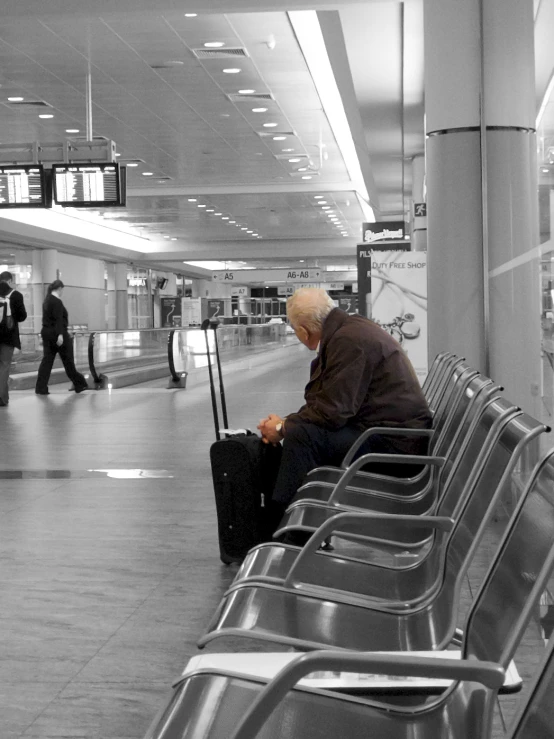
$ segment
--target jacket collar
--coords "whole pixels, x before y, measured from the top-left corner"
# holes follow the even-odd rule
[[[323,324],[319,350],[319,353],[324,350],[327,344],[336,331],[348,320],[349,314],[338,308],[334,308],[327,316]]]

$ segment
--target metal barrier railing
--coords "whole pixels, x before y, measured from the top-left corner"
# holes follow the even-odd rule
[[[184,387],[190,371],[207,366],[207,355],[204,343],[204,332],[198,327],[168,329],[150,329],[91,332],[88,338],[88,361],[91,377],[96,386],[104,386],[107,372],[120,370],[127,367],[130,361],[137,367],[166,363],[169,373],[170,387]],[[255,347],[286,342],[286,326],[282,323],[259,325],[220,325],[218,329],[219,341],[219,349],[224,358],[233,358],[233,355],[238,355],[243,347],[250,346]],[[213,335],[209,335],[210,351],[213,347]]]
[[[75,364],[82,368],[88,364],[91,379],[98,388],[104,385],[107,373],[130,368],[165,365],[168,370],[170,387],[184,387],[189,371],[207,367],[207,359],[204,332],[198,327],[187,328],[143,329],[105,331],[77,332],[73,331]],[[282,323],[267,324],[233,325],[219,323],[218,328],[219,348],[224,360],[240,356],[246,347],[254,348],[277,343],[284,344],[290,338],[287,327]],[[24,350],[15,360],[12,375],[36,371],[42,358],[42,342],[40,334],[28,332],[22,335]],[[213,334],[208,330],[210,351],[214,349]]]

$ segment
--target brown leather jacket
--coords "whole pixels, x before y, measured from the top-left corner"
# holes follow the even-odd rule
[[[286,426],[304,422],[313,423],[331,430],[337,430],[347,425],[363,430],[373,426],[384,426],[414,428],[430,428],[431,414],[412,365],[398,342],[374,322],[358,315],[350,315],[339,309],[333,309],[324,321],[318,355],[312,363],[310,378],[305,390],[305,405],[297,412],[287,416]]]

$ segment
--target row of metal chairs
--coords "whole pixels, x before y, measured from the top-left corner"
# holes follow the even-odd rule
[[[423,388],[434,414],[427,457],[416,458],[426,466],[415,478],[399,479],[363,470],[370,463],[391,462],[390,456],[370,454],[355,459],[358,446],[350,451],[340,467],[313,470],[286,513],[279,533],[294,531],[314,532],[304,548],[276,541],[254,548],[247,556],[199,643],[199,647],[229,636],[271,643],[281,650],[293,648],[301,652],[240,652],[194,657],[175,687],[170,700],[152,725],[145,739],[272,739],[346,736],[353,739],[487,739],[491,736],[494,702],[499,691],[505,688],[512,659],[554,567],[554,450],[537,463],[518,499],[492,561],[460,631],[457,627],[464,578],[498,507],[513,484],[524,453],[547,428],[502,397],[501,388],[451,354],[437,356]],[[554,704],[547,695],[554,687],[554,636],[523,708],[513,726],[510,739],[534,739],[549,736],[554,722]],[[413,465],[414,457],[395,455],[394,462]],[[320,547],[333,535],[333,551]]]

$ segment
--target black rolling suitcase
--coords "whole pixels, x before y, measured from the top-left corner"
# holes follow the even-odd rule
[[[206,321],[201,325],[205,333],[214,420],[217,441],[210,447],[210,458],[213,478],[218,524],[220,558],[224,564],[240,563],[253,546],[270,539],[277,522],[271,503],[271,497],[280,464],[281,447],[264,444],[259,436],[248,431],[228,435],[222,439],[219,427],[219,416],[209,347],[208,330],[213,329],[219,381],[221,407],[224,426],[228,427],[226,406],[217,338],[217,324]]]

